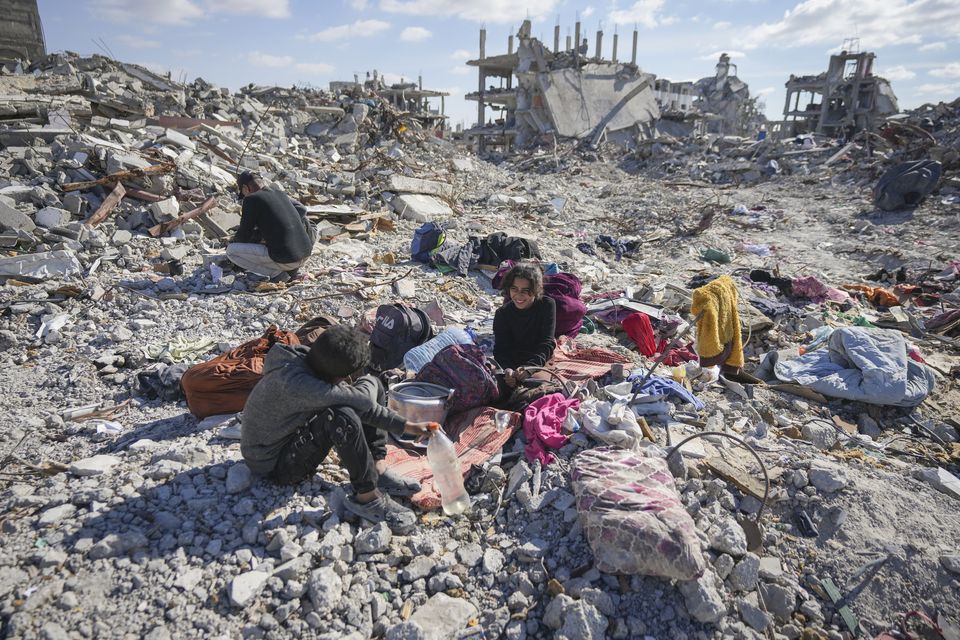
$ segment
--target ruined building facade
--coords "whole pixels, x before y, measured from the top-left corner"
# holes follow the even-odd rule
[[[815,76],[791,76],[786,85],[786,95],[784,109],[785,131],[789,136],[804,133],[815,133],[837,137],[858,131],[875,129],[880,119],[898,112],[897,99],[888,80],[872,74],[875,54],[871,52],[851,52],[843,49],[839,54],[831,56],[828,71]]]
[[[0,26],[0,59],[23,59],[36,60],[46,55],[45,41],[36,0],[0,0],[0,12],[3,16]]]
[[[747,83],[739,79],[737,66],[731,62],[728,54],[722,53],[716,65],[714,75],[697,81],[694,86],[697,97],[693,105],[699,112],[709,117],[704,117],[703,132],[724,135],[753,136],[766,121],[757,98],[751,98]]]

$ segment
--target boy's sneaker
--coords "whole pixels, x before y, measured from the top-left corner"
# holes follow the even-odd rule
[[[381,495],[369,503],[360,503],[349,496],[344,502],[344,509],[374,524],[386,522],[393,532],[400,535],[409,534],[416,525],[416,517],[413,511],[395,502],[387,495]]]
[[[420,483],[415,480],[405,477],[397,473],[393,469],[389,469],[379,474],[378,484],[378,488],[385,493],[396,496],[411,496],[420,491],[421,487]]]

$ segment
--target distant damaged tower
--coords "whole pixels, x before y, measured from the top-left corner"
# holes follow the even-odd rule
[[[888,80],[873,74],[873,65],[876,55],[871,52],[852,52],[845,49],[838,54],[831,56],[828,71],[815,76],[791,76],[786,85],[784,116],[790,134],[817,133],[840,138],[857,131],[875,129],[880,119],[898,112],[897,99]]]
[[[0,0],[0,12],[3,16],[0,26],[0,59],[23,59],[36,60],[46,55],[45,42],[37,4],[36,0]]]
[[[756,98],[751,98],[748,85],[737,77],[737,66],[731,63],[729,55],[723,52],[717,63],[714,76],[701,79],[695,83],[696,99],[693,106],[706,116],[706,132],[720,134],[743,135],[753,135],[765,121],[758,107]]]

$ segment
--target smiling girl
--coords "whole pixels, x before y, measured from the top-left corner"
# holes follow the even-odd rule
[[[503,291],[508,301],[496,311],[493,326],[495,340],[494,355],[498,363],[504,370],[504,380],[509,387],[513,387],[531,375],[525,367],[543,367],[552,356],[556,345],[555,337],[556,309],[554,300],[544,296],[543,274],[538,265],[527,263],[520,263],[509,271],[503,279]]]

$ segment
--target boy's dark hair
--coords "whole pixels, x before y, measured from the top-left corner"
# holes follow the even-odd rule
[[[509,298],[509,291],[515,280],[519,278],[528,280],[531,284],[532,293],[535,299],[539,300],[544,296],[544,290],[543,273],[540,267],[534,263],[522,262],[511,268],[504,277],[502,284],[502,291],[505,297]]]
[[[370,363],[370,354],[369,339],[359,330],[342,325],[336,325],[325,330],[311,346],[307,358],[308,365],[317,376],[330,383],[339,378],[345,378],[365,368]]]
[[[238,192],[243,186],[251,184],[255,185],[258,189],[262,189],[265,185],[262,177],[259,173],[251,171],[244,171],[237,177],[236,184]]]

